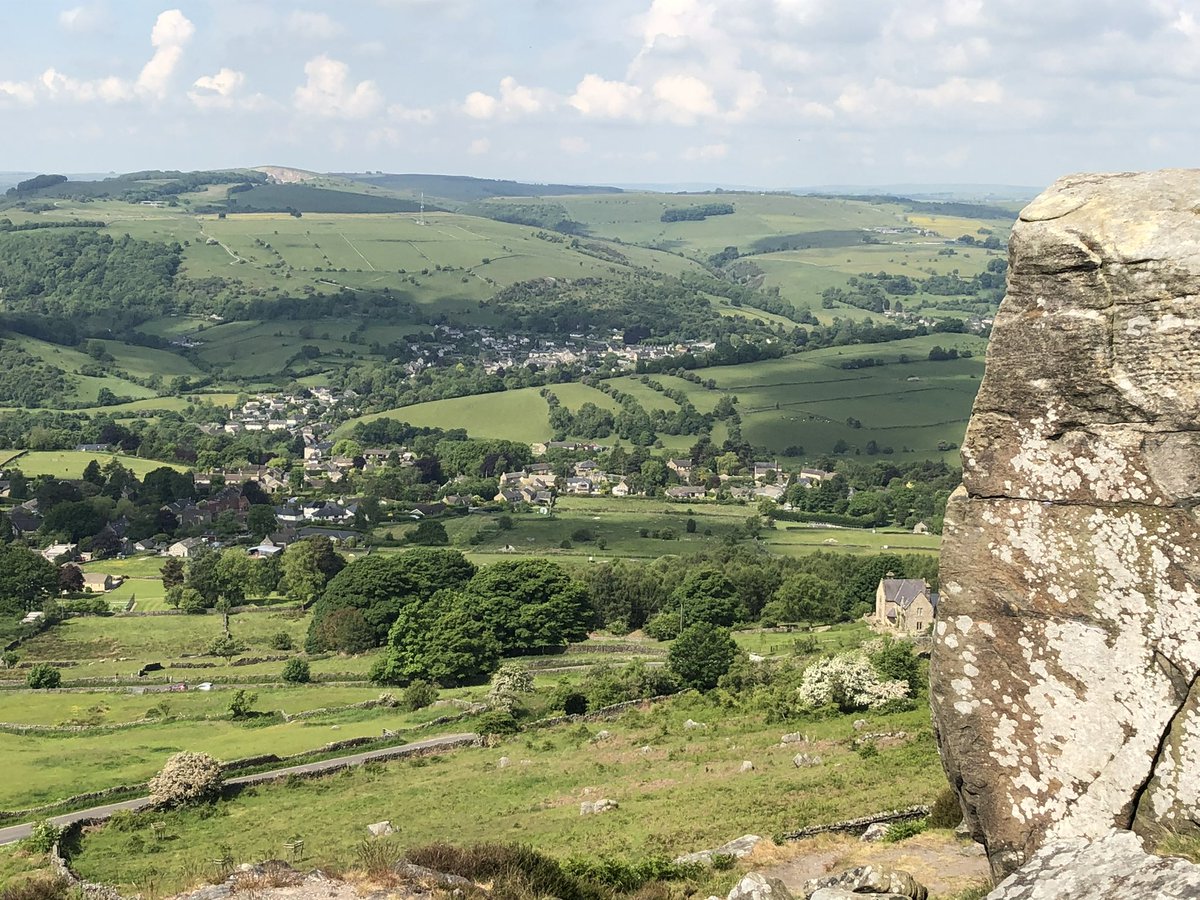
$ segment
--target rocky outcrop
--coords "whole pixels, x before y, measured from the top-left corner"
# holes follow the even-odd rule
[[[841,891],[860,896],[867,895],[905,898],[905,900],[926,900],[929,892],[910,873],[867,865],[853,868],[839,874],[811,880],[804,885],[802,893],[811,900],[823,892]]]
[[[1200,895],[1200,868],[1184,860],[1163,858],[1145,853],[1137,836],[1130,832],[1114,831],[1094,842],[1079,838],[1059,840],[1047,844],[1017,872],[1010,876],[988,895],[987,900],[1131,900],[1135,898],[1154,898],[1158,900],[1193,900]]]
[[[994,324],[984,377],[963,446],[964,483],[948,504],[941,562],[941,596],[931,667],[931,699],[942,758],[974,838],[985,843],[995,875],[1007,876],[1051,839],[1098,838],[1115,827],[1153,836],[1162,828],[1192,832],[1200,795],[1200,608],[1200,339],[1200,170],[1063,178],[1024,209],[1011,237],[1008,291]]]

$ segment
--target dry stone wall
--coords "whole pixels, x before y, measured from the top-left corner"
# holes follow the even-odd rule
[[[1134,830],[1153,839],[1163,829],[1194,832],[1200,800],[1200,528],[1195,507],[1200,503],[1200,170],[1173,170],[1139,174],[1075,176],[1061,179],[1023,210],[1011,236],[1008,292],[995,321],[986,370],[963,447],[964,483],[948,503],[941,567],[941,599],[931,665],[931,700],[943,763],[962,800],[967,824],[987,848],[995,875],[1008,875],[1049,839],[1098,838],[1113,828]]]

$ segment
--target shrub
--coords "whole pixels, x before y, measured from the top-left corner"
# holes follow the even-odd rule
[[[37,873],[21,881],[8,884],[0,892],[0,900],[65,900],[69,895],[69,884],[64,878],[43,873]]]
[[[849,652],[820,660],[805,670],[802,683],[798,692],[799,701],[809,707],[833,705],[843,712],[880,708],[890,701],[907,697],[908,684],[901,681],[881,682],[867,657],[859,652]]]
[[[511,711],[503,708],[497,708],[486,711],[476,718],[475,726],[478,732],[483,735],[506,735],[516,733],[519,729],[519,725]]]
[[[250,713],[253,705],[257,699],[257,694],[241,689],[237,689],[234,693],[231,699],[228,707],[233,718],[237,719],[244,718]]]
[[[40,663],[31,668],[26,679],[28,687],[34,689],[49,689],[58,688],[61,683],[61,672],[47,663]]]
[[[557,861],[527,846],[512,844],[491,843],[460,847],[443,844],[435,844],[408,850],[405,856],[411,863],[441,872],[446,872],[464,877],[476,882],[491,882],[491,895],[497,897],[556,897],[562,900],[600,900],[610,894],[600,887],[567,873]]]
[[[400,704],[402,708],[408,711],[415,711],[432,705],[438,698],[438,689],[436,685],[428,681],[422,680],[415,680],[406,687],[402,692]]]
[[[282,671],[281,677],[285,681],[291,683],[308,683],[311,679],[310,667],[307,661],[299,658],[294,658],[287,661]]]
[[[956,828],[963,820],[962,809],[956,792],[950,787],[946,787],[940,792],[932,805],[928,819],[929,827],[934,828]]]
[[[219,763],[209,754],[183,751],[170,756],[159,774],[153,777],[149,783],[151,803],[156,806],[169,807],[214,800],[219,796],[224,781]]]
[[[888,828],[881,841],[887,843],[896,843],[922,833],[927,829],[927,819],[913,819],[894,823]]]
[[[63,829],[56,826],[47,820],[42,820],[35,823],[31,830],[30,836],[20,843],[23,848],[32,852],[41,854],[48,853],[55,844],[59,842],[62,836]]]
[[[643,626],[643,630],[646,635],[658,641],[672,640],[680,634],[680,615],[676,612],[661,612],[652,618]]]
[[[272,649],[284,651],[293,649],[293,642],[291,637],[286,631],[280,631],[271,636],[269,640],[269,645]]]

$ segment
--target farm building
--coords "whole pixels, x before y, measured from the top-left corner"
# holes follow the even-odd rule
[[[902,579],[886,578],[881,580],[877,589],[875,619],[876,625],[883,628],[908,634],[924,633],[933,623],[938,602],[938,595],[930,590],[928,583],[922,579]]]

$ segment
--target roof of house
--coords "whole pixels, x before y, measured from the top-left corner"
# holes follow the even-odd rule
[[[934,603],[927,584],[923,579],[883,579],[881,583],[884,593],[885,602],[894,603],[904,609],[908,608],[917,597],[923,594],[930,598],[930,602]]]

